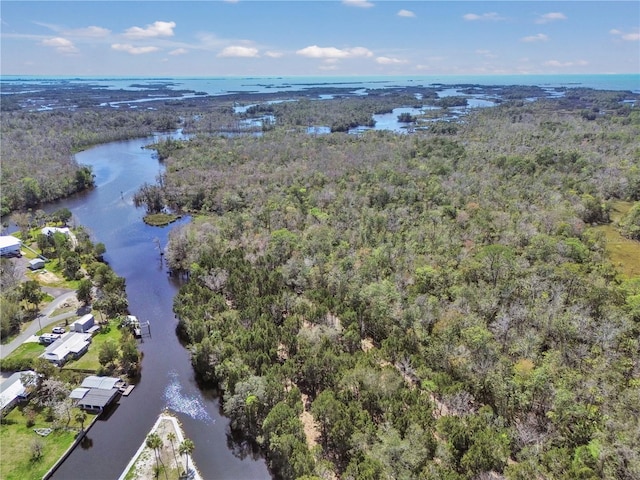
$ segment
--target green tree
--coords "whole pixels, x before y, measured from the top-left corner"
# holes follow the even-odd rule
[[[77,280],[79,275],[82,276],[81,269],[81,264],[80,257],[74,252],[70,252],[64,257],[63,264],[63,273],[66,279],[71,280]]]
[[[44,233],[39,233],[36,237],[36,241],[39,249],[40,249],[42,255],[46,255],[48,251],[52,246],[52,238],[48,235],[42,234]]]
[[[148,448],[153,449],[156,461],[156,479],[158,475],[160,470],[160,464],[161,460],[160,455],[160,449],[162,448],[163,444],[162,440],[157,433],[152,433],[147,436],[145,444]],[[165,478],[167,478],[167,473],[165,468]]]
[[[62,223],[65,227],[69,221],[72,217],[72,212],[67,208],[62,208],[60,209],[55,211],[51,216],[51,218],[57,221]]]
[[[85,305],[85,306],[90,304],[92,300],[92,290],[93,286],[91,280],[87,279],[82,279],[79,283],[76,291],[76,295],[77,299]]]
[[[22,241],[26,244],[29,240],[30,231],[31,225],[31,214],[24,212],[18,212],[20,213],[15,213],[12,217],[13,222],[17,225],[20,231],[20,236]]]
[[[138,350],[136,341],[132,334],[126,331],[122,334],[120,345],[121,351],[120,358],[122,369],[130,376],[134,376],[137,372],[140,359],[140,353]]]
[[[46,295],[42,292],[41,287],[37,281],[33,280],[29,280],[21,284],[21,289],[20,298],[33,306],[33,312],[36,316],[39,309],[39,305]]]
[[[171,445],[172,451],[176,465],[178,465],[178,460],[176,455],[174,443],[178,439],[173,431],[167,434],[167,438],[169,441]]]
[[[80,423],[80,431],[82,432],[84,429],[84,422],[86,421],[87,415],[85,411],[83,410],[78,410],[75,415],[75,418],[76,422]]]
[[[95,258],[100,261],[102,260],[104,255],[106,252],[106,247],[103,243],[99,242],[94,245],[94,249],[93,253]]]
[[[23,202],[25,207],[33,207],[39,204],[41,200],[41,189],[38,181],[33,178],[29,177],[24,177],[22,180]]]
[[[102,366],[107,366],[111,364],[114,364],[118,357],[119,353],[118,345],[112,340],[108,340],[103,343],[99,350],[98,354],[98,358],[99,362]]]
[[[194,442],[187,438],[180,443],[179,448],[179,452],[181,455],[185,455],[185,462],[186,468],[185,473],[189,473],[190,468],[189,467],[189,457],[193,452],[195,448]]]
[[[620,221],[621,231],[623,235],[629,238],[636,240],[640,240],[640,202],[636,202],[630,209],[627,213]]]

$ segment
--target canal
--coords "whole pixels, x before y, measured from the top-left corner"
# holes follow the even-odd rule
[[[150,321],[152,337],[143,339],[139,346],[143,354],[141,379],[129,397],[121,397],[117,406],[108,416],[97,421],[81,445],[77,447],[53,475],[54,480],[113,480],[120,475],[161,412],[167,410],[178,417],[186,434],[195,444],[194,461],[205,479],[271,479],[264,460],[228,438],[228,421],[221,413],[215,392],[200,388],[195,380],[187,349],[180,343],[175,333],[177,321],[172,310],[173,299],[179,287],[178,280],[171,277],[161,259],[159,247],[164,249],[171,227],[162,228],[146,226],[142,220],[144,212],[133,205],[132,196],[143,183],[153,183],[163,167],[152,152],[145,148],[154,138],[109,143],[76,154],[78,163],[92,166],[96,179],[95,189],[47,206],[46,211],[50,212],[65,207],[73,212],[75,222],[88,230],[94,241],[104,243],[107,250],[105,258],[118,275],[125,278],[130,311],[143,322]]]

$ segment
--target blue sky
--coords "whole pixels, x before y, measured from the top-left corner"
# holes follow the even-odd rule
[[[315,1],[67,1],[1,0],[0,74],[7,75],[132,75],[141,76],[302,75],[376,75],[640,73],[640,1],[505,1],[493,2],[373,0]]]

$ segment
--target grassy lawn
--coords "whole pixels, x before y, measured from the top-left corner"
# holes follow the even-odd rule
[[[621,235],[615,225],[619,220],[632,206],[632,202],[614,202],[611,214],[613,222],[612,224],[595,227],[595,230],[603,232],[607,241],[607,251],[612,262],[617,269],[624,275],[631,278],[640,276],[640,242],[629,239]]]
[[[72,369],[90,370],[97,371],[100,366],[98,359],[98,353],[101,347],[106,341],[111,340],[119,344],[121,335],[121,330],[117,328],[119,322],[116,320],[110,320],[108,332],[104,333],[99,333],[92,338],[92,342],[87,353],[77,360],[72,360],[65,364],[63,370],[67,368]]]
[[[22,344],[7,357],[13,359],[22,359],[35,358],[39,355],[43,353],[46,347],[36,342],[28,342]]]
[[[0,463],[0,477],[4,480],[22,480],[41,479],[45,474],[71,445],[79,429],[79,425],[73,419],[74,413],[68,430],[64,429],[57,430],[45,437],[39,435],[34,432],[34,428],[52,428],[52,423],[46,421],[42,414],[38,414],[35,419],[35,424],[31,427],[27,427],[26,423],[27,419],[22,412],[22,407],[16,407],[3,420],[0,426],[0,443],[2,454],[2,459]],[[33,446],[37,442],[41,444],[42,454],[39,459],[34,459],[32,453]],[[91,422],[93,415],[87,415],[85,426]]]

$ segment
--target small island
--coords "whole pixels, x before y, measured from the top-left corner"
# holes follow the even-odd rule
[[[177,418],[164,411],[158,418],[146,438],[125,469],[119,480],[129,480],[157,478],[165,474],[166,478],[193,479],[197,480],[203,479],[194,464],[191,455],[194,449],[194,444],[190,439],[186,438]]]

